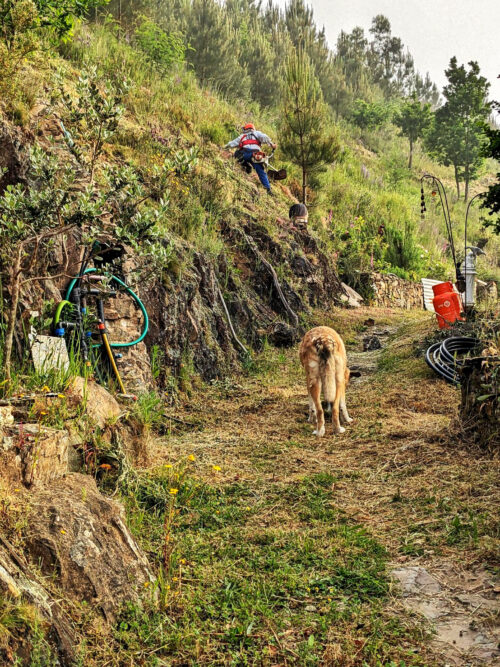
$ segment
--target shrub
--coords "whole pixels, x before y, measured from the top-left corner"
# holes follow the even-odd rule
[[[157,24],[145,17],[143,17],[137,29],[135,30],[134,37],[137,44],[144,53],[149,61],[153,63],[160,69],[169,70],[172,66],[183,64],[185,61],[186,48],[183,36],[177,32],[168,33],[161,29]]]
[[[369,103],[359,99],[355,101],[355,103],[351,115],[353,122],[359,127],[363,129],[374,129],[381,126],[390,119],[391,114],[391,110],[386,104],[378,103]]]

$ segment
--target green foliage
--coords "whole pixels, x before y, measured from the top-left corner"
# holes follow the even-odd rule
[[[157,428],[161,425],[164,420],[164,406],[162,400],[155,391],[139,394],[136,402],[134,403],[132,413],[142,425],[148,429]]]
[[[345,281],[355,289],[363,287],[363,274],[369,273],[375,268],[379,268],[383,257],[385,244],[384,238],[379,232],[379,225],[374,221],[367,221],[361,214],[354,217],[346,223],[335,222],[332,230],[334,246],[338,257],[338,269]]]
[[[418,274],[418,270],[423,262],[419,261],[422,259],[422,248],[417,246],[415,238],[415,230],[413,225],[409,222],[405,220],[403,228],[396,228],[391,226],[386,229],[386,234],[387,246],[384,258],[391,268],[398,267],[406,272],[405,278],[415,278]]]
[[[482,207],[488,209],[490,216],[497,216],[484,224],[491,226],[496,234],[500,234],[500,172],[497,172],[497,183],[490,185],[483,202]],[[492,158],[500,162],[500,130],[487,127],[485,131],[488,138],[489,142],[484,151],[484,155]],[[500,108],[500,104],[496,104],[497,109]]]
[[[67,119],[71,129],[71,133],[62,125],[64,139],[68,148],[79,164],[87,170],[91,184],[94,179],[96,164],[103,151],[104,144],[110,139],[117,129],[120,119],[124,113],[123,98],[129,87],[126,80],[117,81],[114,85],[99,79],[96,66],[92,66],[84,71],[78,79],[75,92],[67,93],[61,80],[58,87],[61,92],[61,98],[67,110]]]
[[[354,104],[351,114],[351,117],[354,123],[359,127],[363,129],[370,129],[372,130],[382,126],[384,123],[388,122],[391,116],[391,110],[386,103],[370,103],[358,98]]]
[[[188,26],[186,36],[187,42],[196,46],[187,55],[189,61],[193,66],[201,84],[210,86],[233,98],[246,98],[250,91],[250,82],[247,72],[239,63],[240,51],[237,34],[232,24],[231,19],[221,6],[212,0],[193,0],[190,4]]]
[[[183,37],[179,32],[166,32],[158,25],[146,17],[142,17],[140,22],[134,33],[134,38],[138,46],[145,54],[148,60],[161,70],[167,70],[171,68],[175,65],[180,65],[185,62],[186,52],[186,48]]]
[[[76,19],[87,17],[92,9],[105,5],[108,0],[34,0],[38,10],[40,23],[41,27],[48,28],[54,32],[58,38],[63,38],[72,32]]]
[[[411,97],[404,101],[399,110],[395,115],[393,121],[395,125],[399,127],[401,131],[401,135],[408,138],[410,146],[408,168],[412,169],[413,148],[417,140],[424,136],[425,131],[429,128],[432,120],[432,114],[429,103],[422,104],[417,97],[416,92]]]
[[[325,170],[327,165],[332,163],[341,151],[337,135],[328,126],[329,114],[324,103],[319,83],[307,55],[300,48],[291,54],[287,62],[285,83],[283,88],[282,117],[280,128],[280,139],[282,151],[302,169],[302,201],[306,204],[308,177]]]
[[[30,667],[54,667],[59,663],[46,638],[43,623],[36,608],[21,600],[12,600],[0,595],[0,658],[8,658],[9,664],[21,665],[21,658],[17,654],[19,649],[28,642],[30,646]],[[20,656],[25,652],[19,651]]]
[[[373,18],[370,32],[373,37],[367,56],[367,64],[371,71],[371,75],[375,83],[379,84],[386,98],[390,98],[398,94],[403,94],[411,88],[415,73],[413,59],[405,49],[401,39],[392,35],[390,22],[388,18],[380,14]]]
[[[30,0],[0,0],[0,97],[9,99],[17,96],[17,77],[26,59],[32,55],[38,47],[38,39],[36,33],[36,29],[38,25],[38,14],[35,4]]]
[[[338,60],[342,67],[348,86],[357,97],[367,92],[369,79],[366,60],[368,41],[365,36],[363,29],[359,27],[355,27],[351,33],[341,31],[337,40],[337,46],[336,51]]]
[[[76,181],[76,175],[70,164],[62,164],[58,157],[47,152],[36,144],[29,150],[30,169],[28,182],[9,185],[0,197],[0,231],[1,251],[6,259],[11,256],[12,248],[21,242],[62,225],[63,220],[68,225],[81,225],[95,217],[99,211],[98,207],[93,200],[91,190],[78,191],[73,187]]]
[[[448,83],[443,92],[446,101],[444,105],[436,111],[433,125],[427,136],[426,143],[429,151],[442,165],[453,165],[458,196],[460,196],[460,181],[465,183],[464,198],[467,202],[470,181],[477,178],[479,169],[483,162],[482,151],[486,140],[484,130],[485,122],[490,112],[491,104],[487,102],[487,95],[490,84],[480,73],[479,65],[471,60],[468,72],[464,65],[458,66],[456,57],[453,57],[446,72]]]
[[[251,79],[252,85],[251,92],[253,97],[265,106],[275,106],[279,101],[279,95],[280,91],[278,83],[279,77],[282,71],[282,60],[277,57],[276,48],[269,36],[263,29],[261,24],[254,18],[249,24],[243,22],[239,29],[241,52],[240,60]],[[286,43],[281,46],[286,51],[288,47],[285,36],[280,37]]]

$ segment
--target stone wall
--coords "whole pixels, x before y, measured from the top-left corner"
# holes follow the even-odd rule
[[[405,309],[424,309],[422,284],[402,279],[392,274],[382,274],[373,272],[370,276],[371,283],[373,291],[373,295],[371,300],[374,305],[381,307],[393,307]]]

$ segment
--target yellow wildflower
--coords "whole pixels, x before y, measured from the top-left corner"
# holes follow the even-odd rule
[[[213,465],[212,468],[214,472],[219,472],[221,471],[221,467],[217,465]]]
[[[50,388],[46,385],[44,385],[41,390],[41,391],[45,392],[49,392],[51,391]]]
[[[60,530],[61,534],[66,534],[66,531],[63,529]]]
[[[164,467],[167,468],[172,468],[172,464],[165,464]]]
[[[195,461],[195,456],[192,454],[191,453],[188,457],[188,460],[193,461]]]
[[[62,399],[63,398],[65,398],[64,394],[59,393],[57,396]]]
[[[176,488],[171,488],[169,493],[172,495],[176,495],[178,493],[178,489]]]

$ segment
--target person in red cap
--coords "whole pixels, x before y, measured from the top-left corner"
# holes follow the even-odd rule
[[[223,148],[238,148],[234,155],[242,165],[245,170],[250,173],[253,166],[257,174],[260,181],[270,195],[271,189],[269,180],[263,164],[253,160],[254,153],[261,150],[262,144],[267,144],[271,146],[274,151],[277,145],[265,134],[255,129],[255,127],[252,123],[248,123],[242,127],[243,132],[237,138],[227,143]]]

